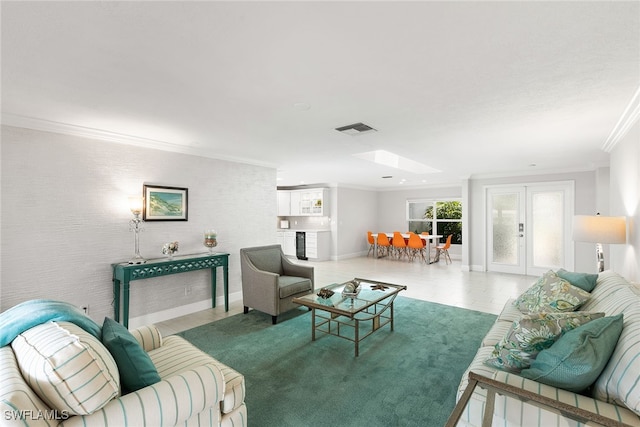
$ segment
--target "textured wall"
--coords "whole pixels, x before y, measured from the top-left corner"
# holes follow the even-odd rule
[[[617,144],[611,154],[611,189],[610,193],[611,201],[610,216],[627,216],[627,245],[610,245],[611,261],[605,260],[605,267],[617,271],[629,280],[640,283],[640,121],[637,121],[631,128],[623,140]]]
[[[127,205],[129,195],[141,195],[143,182],[189,188],[189,220],[185,222],[147,222],[140,236],[140,253],[147,258],[161,257],[163,242],[180,241],[180,254],[204,252],[202,233],[206,228],[215,228],[219,234],[217,251],[230,253],[230,293],[239,293],[241,289],[239,258],[239,247],[275,243],[276,189],[275,169],[105,142],[77,137],[3,126],[1,145],[2,200],[0,310],[4,310],[20,302],[35,298],[50,298],[64,300],[80,306],[89,304],[91,317],[98,321],[113,314],[112,299],[111,263],[126,261],[133,255],[133,233],[129,232],[128,222],[132,217]],[[207,270],[133,282],[130,315],[136,317],[210,299],[210,275]],[[184,295],[187,285],[190,289],[189,295]],[[222,294],[221,284],[217,293]]]

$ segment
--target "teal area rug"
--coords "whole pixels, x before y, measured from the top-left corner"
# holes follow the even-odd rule
[[[255,311],[237,315],[180,333],[186,339],[218,360],[234,368],[245,376],[248,425],[252,427],[351,426],[443,426],[455,404],[456,390],[462,375],[472,360],[484,336],[496,319],[494,315],[401,297],[395,300],[394,332],[386,325],[361,342],[359,358],[354,357],[354,344],[349,340],[318,333],[315,342],[311,342],[311,313],[302,307],[281,316],[277,325],[271,325],[271,316]]]

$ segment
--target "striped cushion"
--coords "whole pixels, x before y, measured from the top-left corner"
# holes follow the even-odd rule
[[[499,320],[494,323],[489,332],[486,334],[481,343],[481,346],[493,346],[500,342],[510,330],[514,322],[501,321]]]
[[[51,411],[32,390],[24,380],[20,372],[18,365],[11,347],[8,345],[0,348],[0,412],[3,426],[25,426],[25,422],[19,420],[20,411],[25,414],[24,418],[27,418],[26,414],[33,414],[33,416],[28,416],[28,423],[29,427],[40,427],[56,425],[57,423],[52,420],[47,420],[43,417],[36,416],[43,411]],[[64,418],[64,413],[53,414]]]
[[[493,350],[493,346],[487,346],[485,347],[480,347],[470,365],[463,375],[458,390],[456,401],[460,400],[461,397],[469,383],[468,374],[472,371],[489,378],[493,378],[498,369],[487,366],[484,362],[490,355]],[[486,403],[486,390],[476,387],[460,419],[460,425],[480,426]]]
[[[229,413],[238,408],[243,404],[245,397],[245,387],[244,376],[236,371],[213,358],[195,347],[181,337],[172,335],[163,338],[163,346],[157,350],[152,350],[149,354],[160,375],[163,379],[204,364],[212,364],[219,368],[223,375],[225,383],[224,388],[224,399],[221,404],[221,410],[224,414]]]
[[[97,338],[70,322],[48,322],[27,330],[14,339],[12,345],[21,373],[27,382],[38,396],[52,408],[75,415],[89,414],[101,408],[119,394],[119,373],[112,357]]]
[[[578,394],[529,380],[515,374],[499,371],[495,375],[495,380],[548,397],[553,399],[603,416],[632,426],[640,426],[640,419],[631,411]],[[541,426],[565,426],[580,427],[586,425],[574,420],[569,419],[561,415],[547,411],[533,405],[498,394],[496,395],[493,425],[510,426],[534,425]]]
[[[505,305],[497,320],[506,321],[510,323],[522,317],[523,313],[515,307],[514,303],[515,299],[509,299],[505,304]]]
[[[146,352],[153,350],[162,346],[162,337],[159,330],[153,325],[139,327],[131,331],[131,333]]]
[[[600,304],[608,316],[623,313],[624,317],[623,329],[611,358],[596,382],[594,386],[594,396],[601,400],[625,406],[640,416],[640,297],[633,291],[625,280],[618,276],[617,280],[619,285],[617,289],[611,288],[609,292],[615,292],[615,298],[607,298],[606,304]],[[616,280],[610,273],[604,277],[606,283]]]

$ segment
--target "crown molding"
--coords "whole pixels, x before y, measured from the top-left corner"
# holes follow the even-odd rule
[[[154,149],[227,161],[271,168],[277,168],[274,164],[230,156],[221,156],[214,152],[197,147],[145,138],[87,127],[8,113],[3,112],[1,117],[3,125],[68,135],[145,148]]]
[[[622,115],[602,147],[602,150],[608,153],[612,151],[619,141],[622,140],[627,133],[629,129],[633,126],[640,116],[640,86],[639,86]]]

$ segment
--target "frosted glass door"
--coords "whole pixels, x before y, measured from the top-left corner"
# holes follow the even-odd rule
[[[574,270],[573,248],[570,236],[571,222],[573,215],[573,182],[560,182],[547,184],[532,184],[525,186],[492,187],[487,189],[487,270],[492,271],[539,276],[551,270],[562,268]]]
[[[558,183],[560,184],[538,185],[527,188],[527,217],[529,217],[527,235],[527,275],[541,275],[550,270],[556,270],[562,267],[573,271],[573,254],[570,234],[571,226],[570,220],[573,216],[573,185],[566,183]]]
[[[488,191],[488,244],[487,248],[488,256],[488,270],[493,271],[521,274],[525,274],[526,263],[525,250],[523,245],[524,229],[523,219],[525,204],[525,192],[523,187],[491,190]]]

